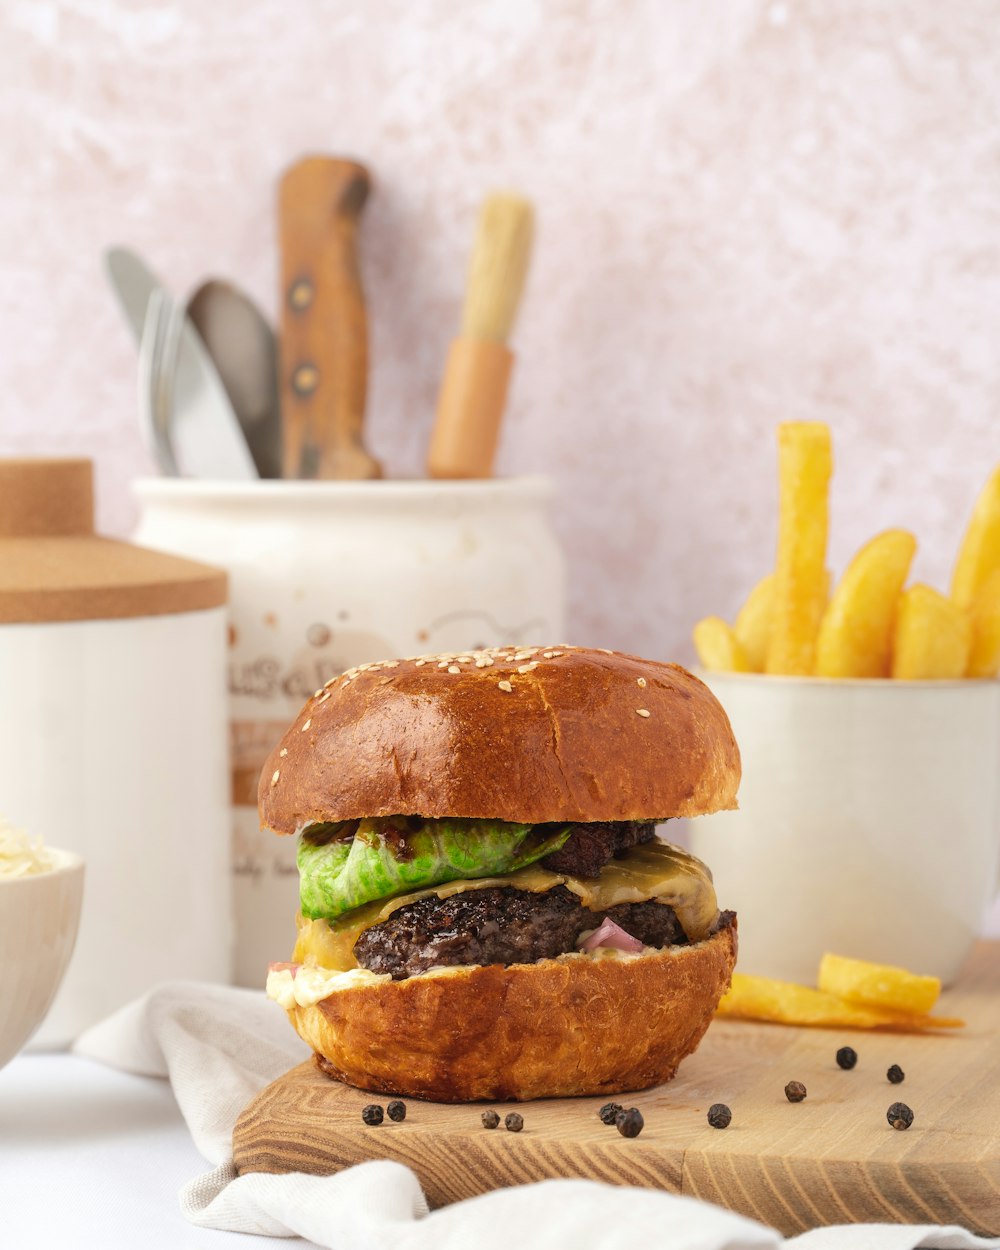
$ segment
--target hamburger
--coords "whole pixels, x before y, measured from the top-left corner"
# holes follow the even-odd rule
[[[604,1094],[636,1090],[667,1081],[700,1041],[730,980],[737,949],[736,915],[719,909],[708,867],[657,834],[666,821],[735,807],[741,761],[727,716],[707,687],[681,667],[615,652],[564,645],[483,650],[363,664],[333,679],[310,699],[270,756],[260,780],[261,827],[297,837],[301,903],[293,959],[271,965],[266,986],[330,1077],[369,1090],[447,1102]]]

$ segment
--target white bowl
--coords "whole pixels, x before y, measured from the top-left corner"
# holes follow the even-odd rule
[[[51,851],[58,864],[48,871],[21,877],[0,877],[0,1068],[10,1061],[29,1040],[44,1019],[63,978],[75,944],[80,918],[84,872],[83,860],[69,851]]]

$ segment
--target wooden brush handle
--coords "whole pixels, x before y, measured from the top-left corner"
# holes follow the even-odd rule
[[[279,220],[281,251],[281,325],[280,346],[284,476],[296,478],[364,479],[381,476],[381,466],[362,446],[367,376],[367,321],[357,257],[357,224],[371,186],[366,168],[353,161],[324,157],[306,157],[285,172],[279,186]]]
[[[428,475],[433,478],[482,478],[491,477],[514,355],[504,344],[486,340],[458,338],[451,345],[440,393],[427,462]]]

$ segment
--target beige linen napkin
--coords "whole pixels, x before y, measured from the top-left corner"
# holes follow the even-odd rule
[[[330,1177],[252,1174],[237,1178],[232,1164],[231,1135],[237,1116],[257,1091],[309,1055],[291,1029],[283,1013],[260,992],[189,982],[165,983],[80,1036],[74,1052],[133,1073],[168,1078],[196,1145],[214,1169],[189,1182],[179,1194],[183,1212],[190,1221],[203,1227],[283,1237],[300,1235],[332,1250],[464,1250],[485,1245],[507,1245],[528,1250],[767,1250],[1000,1250],[1000,1239],[982,1239],[960,1229],[928,1226],[858,1225],[818,1229],[787,1241],[767,1227],[698,1200],[646,1189],[616,1187],[583,1180],[546,1181],[497,1191],[430,1213],[415,1174],[391,1161],[368,1162]]]

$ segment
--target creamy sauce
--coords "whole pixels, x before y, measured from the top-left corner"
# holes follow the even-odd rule
[[[266,994],[288,1012],[297,1006],[310,1007],[335,993],[354,988],[379,985],[391,981],[389,974],[379,974],[357,967],[342,971],[307,965],[299,969],[296,974],[284,969],[269,972],[266,985]],[[691,948],[681,946],[663,949],[646,947],[640,952],[631,953],[603,947],[590,952],[567,952],[548,962],[567,963],[582,960],[628,962],[672,952],[683,953]],[[468,975],[476,971],[478,965],[433,967],[408,979],[435,979]]]

